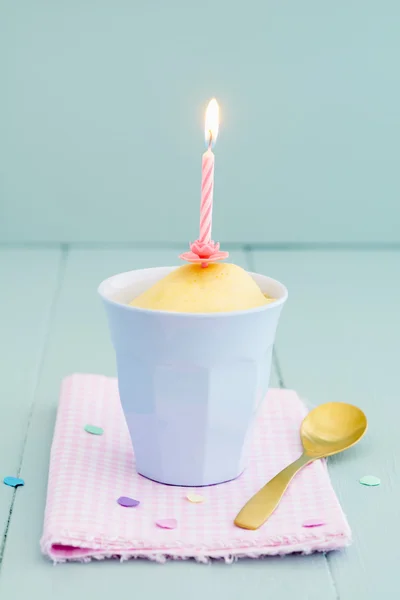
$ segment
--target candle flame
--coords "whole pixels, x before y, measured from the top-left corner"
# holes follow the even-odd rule
[[[209,103],[206,111],[205,120],[205,137],[206,143],[210,146],[214,145],[218,135],[219,125],[219,105],[214,97]]]

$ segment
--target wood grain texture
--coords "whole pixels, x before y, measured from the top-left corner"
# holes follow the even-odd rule
[[[324,600],[337,600],[324,556],[274,558],[263,561],[243,561],[229,566],[224,564],[199,565],[192,562],[172,563],[158,566],[142,560],[121,564],[116,561],[99,563],[62,565],[55,568],[40,555],[38,542],[41,534],[47,481],[48,462],[61,378],[72,372],[100,372],[110,375],[115,374],[114,359],[102,307],[96,293],[97,284],[104,278],[114,273],[138,267],[177,263],[175,252],[145,252],[124,250],[108,251],[82,251],[70,252],[47,347],[23,462],[22,474],[30,484],[16,500],[0,577],[0,597],[11,597],[17,581],[19,596],[30,596],[35,589],[42,600],[70,600],[71,595],[77,600],[92,598],[107,600],[113,595],[126,595],[130,593],[151,600],[163,597],[169,600],[197,600],[226,598],[241,600],[245,597],[254,598],[265,592],[276,600],[286,600],[295,597],[299,600],[320,600],[322,591]],[[231,260],[245,267],[245,255],[232,253]],[[24,577],[19,576],[23,564]]]
[[[14,494],[14,489],[3,485],[2,481],[5,476],[16,476],[18,472],[33,399],[35,394],[42,355],[48,332],[51,311],[56,291],[61,255],[60,251],[32,251],[0,249],[0,375],[0,555],[4,535]],[[25,493],[25,489],[19,488],[16,494]]]
[[[285,253],[255,253],[254,262],[257,269],[281,280],[289,288],[289,298],[282,314],[277,341],[277,351],[286,387],[294,388],[314,404],[330,401],[344,401],[357,405],[364,410],[369,421],[369,431],[359,445],[343,454],[329,460],[332,479],[353,531],[354,543],[347,551],[328,555],[328,560],[340,600],[394,598],[398,595],[393,587],[398,565],[398,541],[400,537],[400,493],[399,472],[400,438],[398,431],[400,412],[398,383],[400,323],[400,253],[289,252]],[[358,483],[359,478],[368,474],[381,477],[382,486],[368,489]]]

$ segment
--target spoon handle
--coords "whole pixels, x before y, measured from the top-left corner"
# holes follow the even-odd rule
[[[255,530],[265,523],[265,522],[275,510],[291,480],[298,471],[314,460],[303,453],[299,458],[280,472],[253,496],[244,506],[235,518],[234,523],[236,526],[244,529]]]

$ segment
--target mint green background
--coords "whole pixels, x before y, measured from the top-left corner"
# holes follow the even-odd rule
[[[209,97],[218,97],[223,120],[216,150],[215,238],[228,242],[400,242],[399,216],[400,84],[400,3],[396,0],[340,0],[334,3],[321,0],[250,0],[238,3],[227,0],[192,2],[181,0],[142,2],[131,0],[21,0],[0,3],[0,236],[2,242],[185,242],[197,236],[201,154],[203,150],[203,113]]]

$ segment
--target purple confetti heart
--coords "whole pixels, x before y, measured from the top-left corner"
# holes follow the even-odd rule
[[[127,507],[137,507],[140,503],[141,502],[137,500],[129,497],[120,496],[117,501],[120,506]]]
[[[165,529],[169,529],[171,530],[176,528],[177,526],[177,520],[172,518],[168,518],[164,519],[161,519],[157,521],[156,522],[157,527]]]

